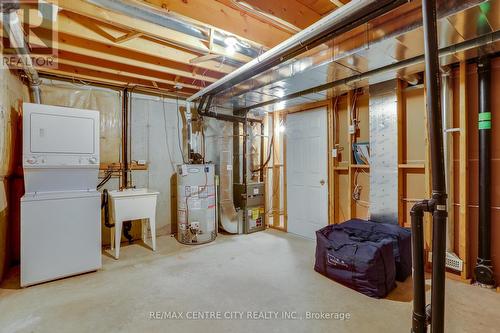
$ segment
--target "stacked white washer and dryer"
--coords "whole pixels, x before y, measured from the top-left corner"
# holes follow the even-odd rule
[[[23,287],[69,276],[97,270],[101,267],[101,234],[100,193],[96,190],[99,168],[99,113],[95,111],[36,104],[25,103],[23,109],[23,162],[25,185],[25,194],[21,200],[21,286]]]

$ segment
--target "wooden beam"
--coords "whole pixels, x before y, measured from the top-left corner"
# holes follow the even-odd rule
[[[190,62],[192,64],[196,64],[205,62],[211,60],[216,59],[220,57],[220,55],[214,54],[206,54],[208,55],[204,55],[191,59]]]
[[[99,70],[109,73],[119,75],[123,75],[140,78],[141,79],[155,81],[173,85],[180,84],[181,86],[196,89],[203,88],[203,85],[196,85],[192,83],[197,80],[184,78],[176,80],[178,77],[169,74],[153,71],[139,67],[119,64],[105,59],[99,59],[71,53],[63,51],[60,51],[59,57],[56,62],[56,65],[60,63],[73,66],[77,66],[90,69]]]
[[[214,82],[219,78],[223,77],[223,74],[210,71],[202,72],[203,75],[193,75],[194,66],[190,65],[180,64],[174,61],[156,57],[155,55],[148,55],[130,50],[124,50],[120,47],[90,41],[83,38],[73,36],[60,33],[57,48],[59,50],[92,57],[100,59],[104,59],[125,65],[131,65],[161,72],[173,75],[177,75],[195,80],[200,80],[208,82]],[[47,38],[50,38],[50,32],[35,28],[39,36],[43,33],[48,33]]]
[[[331,4],[332,3],[338,8],[343,7],[341,6],[345,5],[345,3],[339,0],[330,0]]]
[[[301,29],[303,29],[314,23],[320,19],[322,16],[303,4],[295,0],[280,1],[258,0],[244,0],[244,2],[261,11],[276,17],[293,25]]]
[[[354,173],[351,167],[353,163],[353,155],[352,151],[353,135],[349,133],[349,128],[352,124],[351,117],[352,112],[354,112],[352,103],[353,101],[354,91],[349,89],[347,96],[347,123],[348,147],[345,147],[345,153],[348,154],[348,185],[346,189],[346,193],[349,203],[347,209],[347,219],[351,219],[355,217],[355,208],[356,206],[352,197],[353,187],[353,181]]]
[[[133,39],[143,36],[141,35],[145,35],[142,32],[132,31],[128,33],[123,35],[122,36],[115,39],[115,43],[123,43],[132,39]]]
[[[467,65],[465,61],[460,62],[459,77],[459,124],[460,128],[459,147],[459,200],[460,204],[459,209],[459,242],[458,255],[463,261],[463,270],[460,276],[464,279],[469,278],[469,251],[468,247],[469,231],[469,224],[468,193],[469,189],[468,183],[469,179],[468,158],[468,112],[467,105],[468,101],[467,78]]]
[[[209,32],[208,47],[210,52],[213,52],[214,50],[215,44],[214,46],[214,41],[215,29],[211,28],[210,27]]]
[[[280,134],[282,134],[282,139],[283,145],[282,149],[283,155],[283,162],[282,160],[283,168],[282,172],[283,188],[283,213],[284,221],[283,225],[285,230],[288,230],[288,217],[287,194],[287,136],[286,131]],[[287,114],[283,114],[285,115],[281,115],[282,122],[283,121],[286,125]]]
[[[84,75],[65,73],[55,69],[39,68],[40,77],[52,80],[58,80],[75,83],[90,84],[100,87],[113,88],[121,90],[127,86],[128,83],[109,80],[82,76]],[[166,90],[161,88],[157,89],[150,87],[135,85],[133,85],[135,92],[140,92],[148,94],[175,97],[186,98],[190,96],[190,94],[179,91]]]
[[[273,213],[273,226],[280,227],[281,223],[280,219],[281,202],[280,197],[281,187],[280,180],[281,176],[280,145],[280,135],[279,131],[280,117],[280,113],[273,113],[273,133],[274,137],[273,152],[273,182],[272,191]]]
[[[144,2],[154,6],[158,9],[176,13],[206,25],[220,29],[248,40],[267,47],[272,47],[276,45],[290,37],[290,33],[286,32],[243,13],[216,0],[192,0],[178,1],[156,0],[141,0]]]
[[[58,65],[57,69],[40,67],[36,67],[42,72],[56,74],[61,74],[78,77],[84,79],[98,79],[99,81],[125,85],[127,84],[131,85],[135,85],[157,89],[166,90],[174,92],[177,92],[173,85],[162,83],[157,83],[157,86],[153,85],[151,81],[128,76],[121,74],[113,74],[98,70],[90,69],[77,66],[70,66],[62,63]],[[188,95],[196,93],[199,90],[190,88],[182,89],[182,93]]]
[[[199,54],[183,50],[149,38],[138,38],[142,33],[137,31],[131,33],[97,21],[69,12],[64,12],[59,15],[57,28],[59,33],[69,37],[69,35],[103,44],[121,48],[148,55],[152,55],[185,64],[191,65],[190,60],[194,57],[198,56]],[[221,66],[219,62],[213,61],[208,61],[198,66],[214,72],[218,72],[226,74],[232,72],[235,68],[227,65]],[[111,37],[106,38],[91,27],[96,26]],[[122,45],[115,45],[120,42]],[[133,40],[131,39],[137,38],[139,39]]]
[[[404,92],[405,84],[402,80],[398,79],[397,82],[397,123],[398,157],[398,165],[404,164],[404,129],[406,109],[406,102],[404,96]],[[405,173],[403,168],[398,167],[398,222],[400,226],[404,226],[405,214],[405,202],[403,201],[405,185]]]
[[[184,34],[158,25],[99,7],[83,0],[48,0],[46,1],[52,3],[65,10],[85,16],[85,17],[94,19],[129,31],[131,30],[143,33],[145,35],[165,41],[182,48],[186,50],[199,52],[203,54],[210,51],[205,42],[195,37]],[[235,54],[227,57],[242,62],[247,62],[251,60],[248,56],[236,52]],[[212,53],[225,54],[225,48],[215,44]]]

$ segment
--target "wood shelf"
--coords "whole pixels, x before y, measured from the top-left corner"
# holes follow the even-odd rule
[[[409,164],[399,164],[399,168],[404,169],[425,169],[425,164],[423,163],[411,163]]]
[[[121,163],[112,163],[108,164],[104,163],[101,163],[99,169],[102,171],[106,171],[110,170],[115,172],[117,171],[121,171],[121,167],[122,167]],[[131,162],[129,165],[129,170],[135,171],[138,170],[148,170],[148,165],[140,165],[136,163],[138,162]]]
[[[349,169],[349,167],[347,166],[337,166],[339,167],[334,167],[334,170],[337,171],[348,171]]]
[[[356,164],[351,164],[351,166],[349,167],[356,169],[369,169],[370,167],[370,165]]]

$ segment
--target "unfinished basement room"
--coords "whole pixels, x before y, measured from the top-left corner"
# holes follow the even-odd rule
[[[0,333],[201,332],[500,333],[500,118],[500,0],[0,0],[1,47],[0,82]]]

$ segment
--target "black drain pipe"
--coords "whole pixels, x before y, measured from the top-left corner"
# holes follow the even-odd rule
[[[478,110],[479,114],[479,213],[479,225],[478,256],[475,271],[476,282],[483,286],[493,288],[495,284],[493,273],[491,258],[491,123],[491,83],[490,60],[489,56],[482,56],[478,62],[478,84],[479,106]]]
[[[445,280],[446,236],[447,209],[446,204],[447,198],[445,177],[442,126],[442,115],[440,99],[440,79],[439,56],[437,32],[437,13],[435,0],[422,0],[422,11],[424,36],[426,92],[431,165],[432,169],[432,199],[416,204],[412,209],[412,229],[414,233],[413,239],[414,259],[418,259],[414,263],[414,305],[412,325],[412,333],[427,333],[428,313],[424,316],[422,312],[422,304],[425,304],[425,293],[424,260],[420,257],[424,248],[423,240],[421,236],[424,210],[433,214],[432,270],[431,313],[431,333],[444,333]]]

